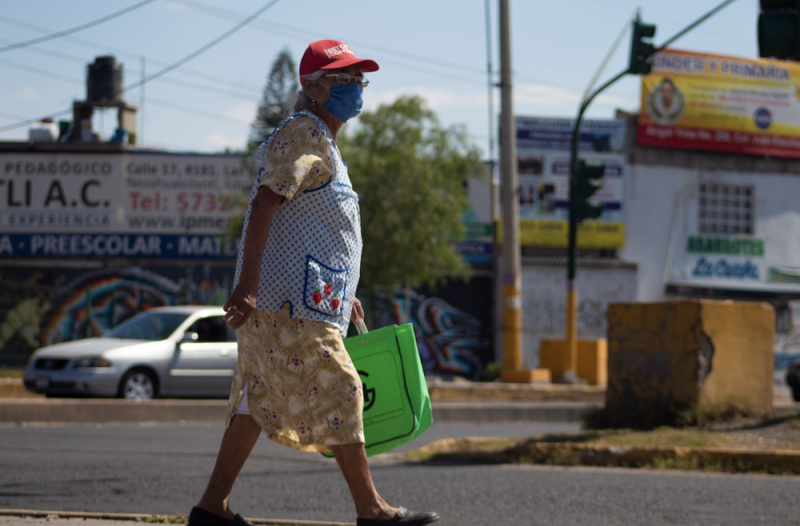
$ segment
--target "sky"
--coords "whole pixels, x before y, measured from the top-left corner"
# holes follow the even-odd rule
[[[143,105],[139,118],[140,145],[179,151],[213,152],[243,148],[273,59],[286,46],[298,64],[308,42],[329,37],[348,43],[357,56],[376,60],[382,69],[368,75],[371,83],[363,95],[366,111],[407,94],[420,95],[445,125],[465,124],[471,141],[488,157],[490,137],[486,0],[407,0],[400,2],[369,0],[281,0],[250,24],[174,72],[125,93],[125,100]],[[137,81],[143,72],[150,75],[194,52],[269,2],[265,0],[156,0],[127,14],[72,35],[27,47],[0,52],[0,128],[68,109],[74,100],[84,100],[86,67],[97,56],[113,54],[124,67],[124,86]],[[514,111],[515,115],[574,117],[582,93],[638,7],[643,21],[657,25],[655,43],[662,43],[722,0],[510,0]],[[140,0],[24,0],[0,2],[0,47],[84,24],[135,4]],[[757,57],[758,0],[738,0],[674,44],[673,48],[744,57]],[[638,110],[640,79],[628,75],[601,95],[590,107],[587,117],[612,119],[616,109]],[[499,82],[499,1],[489,0],[493,82]],[[627,67],[629,36],[628,31],[600,78],[609,78]],[[109,109],[95,118],[94,128],[107,138],[115,128],[115,114]],[[27,140],[29,126],[0,132],[0,140]],[[500,109],[498,89],[493,89],[494,113],[491,126],[496,126]]]

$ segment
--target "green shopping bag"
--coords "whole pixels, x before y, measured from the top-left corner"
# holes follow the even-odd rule
[[[355,324],[361,334],[344,340],[345,346],[361,378],[364,397],[363,418],[367,455],[371,456],[385,452],[412,441],[429,428],[432,423],[432,408],[418,352],[412,324],[390,326],[367,333],[362,320]]]

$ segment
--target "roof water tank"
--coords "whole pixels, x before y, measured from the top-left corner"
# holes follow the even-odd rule
[[[37,123],[33,124],[29,130],[29,141],[34,142],[55,142],[58,137],[58,129],[52,119],[45,119]]]
[[[115,57],[111,56],[96,57],[95,61],[87,66],[87,102],[95,104],[114,104],[122,101],[122,88],[123,76],[122,65],[116,63]]]

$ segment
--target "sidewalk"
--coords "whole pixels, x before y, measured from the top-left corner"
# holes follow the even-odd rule
[[[0,526],[18,526],[45,524],[52,526],[131,526],[135,524],[186,524],[186,517],[141,514],[104,513],[24,510],[6,510],[0,509]],[[274,519],[259,519],[247,518],[247,520],[255,525],[276,526],[354,526],[353,523]]]
[[[438,422],[464,422],[481,423],[504,422],[565,422],[580,423],[585,412],[604,406],[605,388],[596,386],[580,386],[549,384],[514,384],[469,382],[465,380],[445,381],[436,379],[428,382],[433,408],[433,419]],[[51,399],[26,393],[20,381],[5,381],[0,396],[0,423],[22,423],[45,422],[72,423],[145,422],[220,422],[226,406],[226,400],[160,399],[142,402],[113,399]],[[778,416],[800,414],[800,405],[789,398],[775,398],[774,413]]]
[[[454,381],[430,380],[428,386],[432,401],[434,420],[438,422],[580,422],[584,413],[602,405],[605,394],[605,388],[594,386],[576,386],[545,384],[512,384],[471,382],[459,379]],[[18,380],[4,382],[0,391],[0,423],[47,422],[72,423],[145,422],[219,422],[227,404],[226,400],[203,400],[159,399],[143,402],[136,402],[117,399],[79,398],[50,399],[26,392]]]

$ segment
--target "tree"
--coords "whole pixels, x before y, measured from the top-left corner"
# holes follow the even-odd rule
[[[244,163],[246,168],[250,168],[252,154],[269,136],[284,119],[292,113],[299,89],[297,68],[288,48],[284,48],[278,54],[272,64],[255,119],[251,126]]]
[[[462,215],[467,209],[466,181],[468,177],[481,177],[484,172],[477,148],[469,142],[463,126],[442,127],[437,118],[419,96],[403,96],[391,104],[382,104],[373,112],[364,112],[359,117],[355,129],[346,134],[340,134],[339,142],[355,190],[359,193],[364,246],[360,283],[366,290],[373,290],[382,285],[393,291],[403,286],[434,285],[449,277],[467,277],[470,268],[454,248],[464,234]]]
[[[288,48],[284,48],[278,54],[272,64],[264,90],[261,103],[257,111],[256,117],[251,129],[249,142],[256,147],[262,143],[272,132],[293,110],[299,88],[296,66]]]
[[[252,124],[242,162],[244,168],[249,172],[254,173],[252,162],[253,153],[269,136],[280,123],[292,113],[299,89],[297,73],[297,68],[288,48],[284,48],[278,54],[272,63],[261,101],[257,110],[256,116]],[[241,236],[248,199],[249,189],[239,195],[233,197],[232,204],[235,211],[228,225],[228,236],[233,239],[237,239]]]

